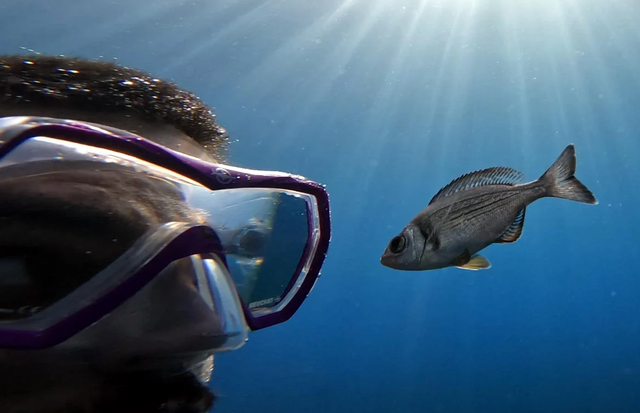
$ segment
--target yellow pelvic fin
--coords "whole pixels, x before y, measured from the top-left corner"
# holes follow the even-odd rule
[[[491,268],[491,264],[484,256],[480,255],[475,255],[465,264],[456,266],[459,268],[467,270],[474,270],[487,269]]]

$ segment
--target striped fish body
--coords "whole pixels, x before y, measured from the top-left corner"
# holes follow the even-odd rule
[[[522,233],[526,208],[530,204],[545,195],[545,189],[538,181],[521,185],[490,185],[472,188],[435,201],[417,215],[409,224],[416,227],[421,233],[426,235],[426,246],[431,251],[438,251],[437,260],[424,262],[422,266],[431,269],[443,268],[455,264],[458,259],[464,260],[494,243],[504,243],[515,242]]]
[[[433,197],[428,206],[415,216],[399,235],[392,238],[381,258],[382,265],[399,270],[431,270],[452,266],[473,270],[490,268],[489,260],[477,253],[493,243],[512,243],[518,240],[522,234],[527,206],[543,197],[555,197],[590,204],[598,204],[595,196],[574,176],[576,164],[574,145],[569,145],[546,172],[537,180],[522,185],[523,174],[512,168],[496,167],[470,173],[459,177],[443,188]]]

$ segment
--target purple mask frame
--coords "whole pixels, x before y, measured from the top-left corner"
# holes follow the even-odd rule
[[[45,136],[121,152],[175,172],[193,180],[212,190],[242,188],[269,188],[296,191],[313,196],[316,200],[318,211],[318,226],[320,233],[314,256],[309,260],[312,248],[310,236],[296,274],[283,296],[288,294],[300,273],[303,262],[310,262],[307,273],[297,292],[280,311],[254,317],[244,301],[242,304],[247,325],[254,331],[287,321],[298,310],[316,282],[328,250],[331,235],[329,198],[324,186],[299,176],[277,172],[257,171],[206,162],[166,148],[133,134],[108,127],[103,127],[106,133],[95,129],[101,125],[94,126],[80,122],[42,118],[27,118],[27,122],[17,125],[19,131],[0,144],[0,159],[27,140],[39,136]],[[101,299],[41,331],[17,331],[0,327],[0,346],[7,346],[27,348],[38,348],[58,342],[73,335],[107,314],[138,291],[164,268],[157,268],[163,263],[167,265],[178,257],[204,253],[197,246],[204,240],[201,229],[198,235],[188,231],[174,240],[157,256],[126,282],[104,295]],[[308,219],[309,235],[313,228],[313,221]],[[218,239],[216,248],[211,252],[221,250]]]

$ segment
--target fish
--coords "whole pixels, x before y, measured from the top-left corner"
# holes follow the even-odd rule
[[[380,259],[382,265],[395,270],[414,271],[435,270],[450,267],[455,267],[466,270],[479,270],[492,268],[489,260],[478,253],[492,244],[507,244],[516,242],[522,235],[525,221],[526,209],[530,204],[542,198],[559,198],[586,204],[597,205],[598,201],[592,192],[575,176],[576,162],[575,147],[570,143],[544,174],[534,181],[523,183],[524,173],[509,167],[493,167],[464,174],[440,189],[425,208],[421,211],[403,228],[402,232],[391,239]]]

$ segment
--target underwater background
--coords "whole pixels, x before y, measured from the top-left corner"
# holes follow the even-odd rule
[[[640,412],[640,254],[638,250],[640,183],[640,1],[634,0],[216,0],[205,1],[23,0],[0,3],[0,53],[41,53],[105,59],[153,73],[197,94],[213,108],[232,139],[230,161],[238,166],[294,172],[326,184],[332,200],[333,238],[321,278],[300,311],[285,324],[251,334],[249,342],[239,351],[217,356],[211,386],[219,396],[216,413],[488,412]],[[547,198],[528,207],[523,237],[515,244],[490,246],[484,253],[494,267],[476,273],[453,268],[427,272],[399,272],[380,266],[379,259],[387,244],[440,188],[463,173],[492,166],[510,166],[524,172],[528,181],[538,178],[570,142],[576,145],[578,164],[576,176],[595,193],[600,205],[594,206]]]

